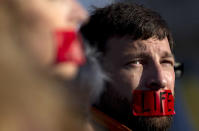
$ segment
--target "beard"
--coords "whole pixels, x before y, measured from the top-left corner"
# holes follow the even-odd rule
[[[169,129],[171,126],[173,120],[173,116],[156,116],[152,117],[136,116],[132,116],[132,118],[128,118],[128,122],[126,124],[128,127],[135,131],[142,131],[140,130],[149,131],[165,131],[169,130]]]
[[[134,131],[167,131],[171,127],[173,119],[173,117],[172,115],[168,116],[144,116],[134,116],[132,112],[131,100],[130,102],[129,99],[122,96],[118,93],[109,88],[107,88],[107,89],[102,96],[99,103],[95,104],[94,106],[100,110],[114,119],[118,121]]]

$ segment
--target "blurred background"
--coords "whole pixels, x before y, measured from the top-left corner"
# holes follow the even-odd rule
[[[174,131],[178,130],[185,131],[199,131],[199,96],[198,98],[199,90],[199,59],[198,61],[199,53],[199,44],[196,42],[199,42],[199,16],[197,12],[199,12],[199,0],[166,0],[162,1],[158,0],[79,0],[89,11],[92,10],[92,5],[99,7],[102,7],[113,2],[123,1],[134,2],[142,4],[146,7],[150,8],[160,13],[165,20],[167,21],[170,28],[173,34],[175,42],[175,56],[177,61],[184,63],[184,74],[182,78],[176,80],[176,114],[174,124],[171,130]]]

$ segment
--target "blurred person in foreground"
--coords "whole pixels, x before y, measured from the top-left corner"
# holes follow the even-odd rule
[[[87,120],[86,116],[87,110],[83,110],[89,108],[88,95],[81,92],[84,89],[78,90],[78,87],[82,81],[77,81],[82,75],[79,70],[80,66],[86,63],[85,57],[81,43],[81,40],[79,40],[78,29],[81,23],[85,21],[88,17],[87,12],[75,0],[3,0],[0,3],[0,19],[1,23],[0,28],[0,37],[1,45],[0,52],[1,74],[0,78],[1,84],[1,96],[0,94],[1,114],[0,124],[1,131],[24,131],[34,130],[41,131],[78,130],[92,130]],[[74,92],[69,91],[69,88],[73,88]],[[85,103],[85,104],[79,107],[79,103]],[[63,88],[65,86],[68,88]]]
[[[85,58],[81,44],[78,35],[78,29],[81,23],[83,23],[88,17],[87,13],[79,4],[76,0],[55,0],[51,1],[47,0],[39,1],[41,0],[2,0],[1,3],[3,11],[1,12],[6,15],[1,19],[7,22],[4,28],[13,32],[13,38],[20,48],[24,48],[24,52],[27,52],[35,63],[44,69],[55,70],[54,72],[65,77],[65,78],[70,79],[76,71],[81,64],[82,66],[85,62]]]
[[[154,131],[163,131],[168,130],[171,124],[174,113],[175,115],[174,106],[174,87],[175,79],[174,64],[175,62],[173,52],[173,39],[170,31],[166,23],[158,13],[139,5],[131,3],[115,3],[102,8],[98,8],[94,11],[93,11],[89,22],[82,27],[81,31],[83,35],[89,42],[92,46],[96,47],[98,52],[101,53],[99,60],[104,70],[111,79],[107,83],[105,91],[99,101],[94,104],[93,112],[94,122],[97,127],[102,127],[102,129],[115,130]]]

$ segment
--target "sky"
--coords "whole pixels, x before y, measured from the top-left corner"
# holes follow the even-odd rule
[[[84,5],[85,8],[89,10],[91,5],[97,6],[98,7],[102,7],[108,4],[109,4],[115,0],[79,0],[80,4],[81,2],[83,6]]]

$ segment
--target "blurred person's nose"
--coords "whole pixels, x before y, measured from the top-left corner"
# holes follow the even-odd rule
[[[145,87],[150,90],[160,90],[166,88],[167,82],[164,71],[161,65],[161,63],[156,62],[152,62],[154,63],[150,64],[149,68],[147,70],[147,75],[146,80]]]
[[[79,3],[75,0],[73,2],[73,9],[71,10],[72,18],[71,16],[71,21],[73,21],[76,25],[80,26],[82,23],[86,22],[89,16],[87,11],[82,7],[83,6],[79,4],[81,3]]]

